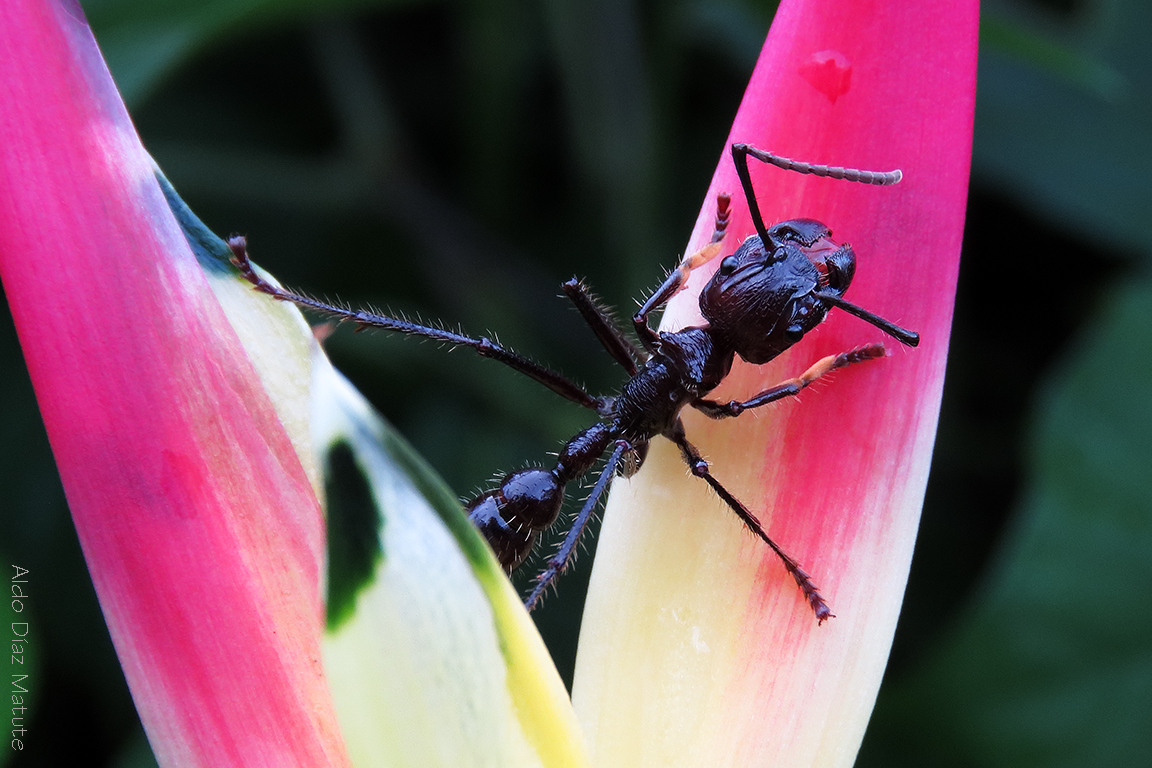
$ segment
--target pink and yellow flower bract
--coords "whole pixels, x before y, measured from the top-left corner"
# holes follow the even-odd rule
[[[720,423],[686,412],[688,435],[711,461],[714,475],[759,515],[770,535],[811,573],[837,617],[820,626],[782,565],[699,480],[690,477],[675,448],[658,440],[642,472],[628,482],[618,481],[607,509],[584,619],[572,699],[598,766],[850,765],[854,759],[883,673],[903,593],[928,471],[940,402],[965,208],[973,120],[978,4],[786,2],[782,3],[728,139],[811,162],[905,173],[896,187],[872,187],[754,166],[751,173],[766,224],[796,217],[822,220],[858,253],[856,276],[846,298],[922,335],[920,348],[908,350],[860,320],[834,309],[826,323],[774,362],[758,367],[739,362],[713,399],[744,399],[803,370],[821,357],[883,340],[890,356],[846,369],[797,398]],[[711,233],[716,193],[732,193],[734,211],[723,256],[754,232],[726,146],[686,251],[702,247]],[[673,301],[662,323],[671,329],[701,322],[695,298],[718,260]]]
[[[297,309],[258,293],[228,263],[228,247],[188,210],[143,150],[78,6],[67,0],[14,0],[0,9],[0,270],[83,549],[119,657],[154,752],[163,766],[573,766],[586,765],[579,729],[561,680],[539,636],[491,552],[452,497],[330,365]],[[376,552],[325,633],[325,522],[316,493],[338,450],[370,489],[376,531],[356,530]]]
[[[161,764],[170,766],[287,765],[341,766],[347,763],[321,666],[323,522],[317,496],[287,433],[169,209],[77,4],[66,0],[10,0],[0,8],[0,272],[94,585],[138,710]]]
[[[906,179],[896,188],[869,187],[755,166],[752,174],[765,219],[819,218],[855,247],[860,262],[848,299],[923,335],[919,349],[906,350],[842,311],[777,361],[761,367],[739,364],[714,398],[745,398],[808,367],[821,356],[884,340],[893,354],[840,372],[801,397],[725,423],[686,413],[689,436],[713,463],[714,474],[759,516],[771,535],[812,574],[838,617],[820,627],[780,562],[697,480],[691,479],[672,446],[657,440],[642,473],[615,486],[598,552],[576,670],[574,699],[596,766],[849,765],[855,756],[887,658],[912,550],[939,405],[964,211],[974,98],[977,4],[786,2],[782,5],[729,138],[803,160],[878,170],[902,168]],[[82,545],[122,664],[153,748],[163,766],[336,766],[356,764],[428,764],[442,730],[456,733],[448,765],[469,754],[468,727],[447,728],[432,708],[417,713],[430,739],[413,746],[413,729],[396,725],[384,740],[366,711],[396,662],[380,648],[435,647],[403,632],[418,618],[449,612],[446,604],[407,591],[410,613],[394,616],[389,590],[403,590],[413,574],[388,572],[406,558],[382,557],[356,616],[322,646],[324,525],[306,439],[308,417],[289,414],[263,361],[240,341],[171,213],[77,5],[69,0],[7,0],[0,16],[0,271]],[[478,580],[471,619],[489,639],[483,696],[457,695],[443,669],[425,662],[437,707],[459,698],[461,718],[493,701],[505,708],[492,719],[518,765],[583,765],[584,752],[561,686],[489,553],[462,548],[460,572]],[[753,231],[726,148],[688,249],[708,238],[717,193],[734,195],[726,253]],[[701,322],[694,300],[707,274],[697,274],[665,314],[668,328]],[[407,707],[420,696],[401,692],[380,709]],[[394,688],[409,692],[425,682],[415,673]],[[381,627],[396,628],[397,642],[381,644]],[[246,301],[271,301],[231,285]],[[422,630],[443,639],[432,620]]]

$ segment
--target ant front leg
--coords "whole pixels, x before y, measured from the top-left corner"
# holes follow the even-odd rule
[[[694,476],[704,479],[728,506],[733,510],[746,526],[750,530],[770,547],[780,559],[788,572],[792,575],[803,595],[813,610],[819,624],[834,616],[807,572],[803,570],[797,561],[788,555],[767,535],[757,517],[752,513],[711,475],[709,466],[696,447],[687,440],[682,421],[678,420],[666,436],[680,448],[682,456]]]
[[[724,403],[702,398],[693,401],[691,405],[711,418],[719,419],[739,416],[747,410],[765,405],[787,397],[795,396],[815,381],[835,370],[853,364],[882,357],[886,354],[885,345],[877,343],[861,347],[851,351],[823,358],[798,377],[790,379],[760,393],[746,401],[731,401]]]
[[[254,285],[255,289],[276,299],[333,316],[339,320],[353,322],[361,329],[371,327],[419,336],[450,344],[472,347],[480,356],[495,360],[533,379],[564,398],[602,414],[606,413],[609,407],[608,402],[603,398],[592,396],[580,386],[559,373],[538,364],[486,337],[477,339],[442,329],[410,322],[402,319],[337,306],[281,288],[268,282],[257,273],[249,260],[244,236],[234,236],[227,241],[233,255],[232,261],[244,278]]]
[[[639,364],[645,360],[645,355],[629,340],[623,335],[610,314],[598,304],[581,280],[574,277],[562,285],[562,290],[571,300],[604,347],[631,376],[637,373]]]
[[[659,342],[659,337],[648,324],[649,313],[665,304],[677,293],[683,289],[692,271],[714,259],[720,252],[730,217],[730,195],[720,193],[717,197],[717,207],[713,235],[710,243],[698,251],[684,258],[679,266],[669,274],[663,283],[644,303],[632,319],[634,327],[642,343],[649,352],[654,352]]]

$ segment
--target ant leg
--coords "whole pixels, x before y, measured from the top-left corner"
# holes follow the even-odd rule
[[[576,544],[584,531],[599,500],[615,472],[616,468],[625,452],[634,448],[626,439],[616,439],[615,447],[585,503],[577,515],[555,555],[548,560],[546,568],[536,577],[536,584],[525,603],[526,608],[530,611],[534,608],[545,590],[567,567],[574,553]]]
[[[631,320],[642,343],[650,352],[654,352],[659,341],[658,335],[648,326],[648,316],[656,308],[666,303],[677,293],[683,289],[690,274],[693,270],[707,263],[719,255],[722,241],[726,233],[730,214],[730,195],[721,194],[717,196],[717,208],[713,236],[709,244],[695,253],[685,257],[677,268],[669,274],[663,283],[644,303]]]
[[[886,354],[884,345],[876,343],[864,346],[851,351],[823,358],[798,377],[790,379],[760,393],[748,400],[741,402],[732,400],[726,403],[700,398],[690,404],[714,420],[738,416],[748,409],[759,407],[784,398],[798,395],[801,391],[818,379],[837,369],[853,364],[882,357]]]
[[[737,515],[744,523],[746,527],[767,544],[778,556],[786,569],[793,577],[805,598],[813,609],[819,624],[828,619],[834,617],[809,575],[801,567],[798,562],[785,553],[765,532],[758,519],[711,475],[708,463],[702,457],[698,450],[687,440],[682,422],[679,419],[672,429],[665,435],[678,446],[693,475],[704,479],[721,498]]]
[[[533,379],[562,397],[599,413],[605,413],[609,405],[604,398],[592,396],[581,387],[564,376],[503,347],[487,337],[476,339],[442,329],[409,322],[401,319],[340,307],[280,288],[266,281],[255,272],[248,257],[245,237],[235,236],[227,240],[233,255],[232,261],[244,278],[254,285],[257,290],[281,301],[285,301],[355,323],[359,329],[374,327],[420,336],[454,345],[470,346],[481,356],[496,360]]]
[[[606,350],[623,366],[630,376],[637,374],[638,366],[646,356],[628,339],[620,331],[611,315],[596,302],[582,281],[574,277],[562,285],[562,290],[571,300]]]

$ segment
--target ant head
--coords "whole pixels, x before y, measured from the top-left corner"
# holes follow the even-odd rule
[[[850,246],[832,242],[829,228],[811,219],[788,220],[766,230],[756,199],[747,163],[749,156],[782,169],[799,173],[873,185],[890,185],[900,183],[902,171],[879,172],[822,165],[793,160],[737,142],[731,146],[733,159],[757,234],[749,238],[733,255],[726,257],[700,298],[700,307],[713,332],[748,362],[760,364],[777,356],[822,321],[830,307],[837,307],[862,319],[910,347],[919,344],[919,336],[843,299],[855,271],[855,256]]]
[[[831,230],[821,222],[810,219],[795,219],[776,224],[768,230],[769,239],[778,244],[790,242],[796,243],[818,272],[819,289],[842,296],[850,284],[855,272],[856,258],[850,245],[837,243],[831,239]]]
[[[700,296],[700,308],[713,333],[726,342],[747,362],[758,364],[771,360],[799,340],[825,318],[830,304],[814,295],[818,292],[839,298],[847,290],[855,271],[855,256],[850,246],[831,240],[831,231],[822,223],[807,218],[780,222],[768,230],[768,245],[758,236],[750,236],[733,255],[726,257]]]

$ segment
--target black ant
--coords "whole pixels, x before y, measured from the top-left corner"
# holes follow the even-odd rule
[[[616,396],[596,397],[562,375],[533,362],[486,337],[476,338],[387,316],[342,308],[276,287],[258,276],[250,265],[243,236],[229,239],[233,262],[256,289],[275,298],[351,321],[360,328],[383,328],[471,348],[530,377],[565,398],[596,412],[601,419],[566,442],[553,469],[527,468],[506,475],[498,486],[466,504],[468,516],[484,535],[503,567],[511,573],[530,553],[540,532],[552,526],[559,515],[566,485],[586,474],[607,450],[611,452],[591,492],[555,554],[547,562],[524,604],[531,611],[547,588],[567,566],[605,488],[618,471],[629,477],[643,464],[651,438],[662,435],[677,445],[692,474],[705,480],[751,531],[773,550],[796,581],[820,623],[833,615],[808,574],[767,535],[756,516],[717,481],[699,451],[688,441],[679,413],[688,405],[718,420],[794,395],[832,370],[885,355],[884,345],[875,343],[820,360],[804,373],[743,401],[717,402],[704,397],[727,377],[736,355],[752,364],[763,364],[777,357],[821,322],[833,306],[848,311],[909,346],[917,346],[920,337],[842,299],[855,271],[855,255],[850,245],[834,242],[829,227],[812,219],[795,219],[764,227],[748,171],[748,156],[787,170],[870,184],[887,185],[899,182],[901,171],[882,173],[796,162],[743,144],[733,144],[732,155],[757,233],[724,259],[700,296],[699,306],[707,325],[657,333],[648,326],[648,315],[681,291],[690,272],[718,256],[729,219],[730,196],[720,194],[711,244],[685,258],[631,318],[643,351],[626,338],[577,278],[561,286],[606,349],[631,376]]]

